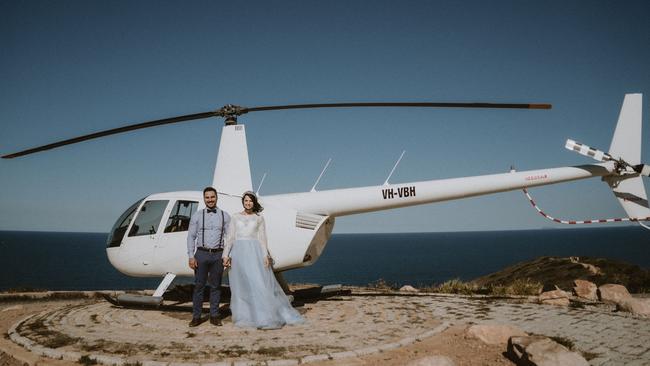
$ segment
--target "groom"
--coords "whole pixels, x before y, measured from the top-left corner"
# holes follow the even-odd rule
[[[189,267],[194,270],[195,282],[193,297],[193,316],[189,326],[194,327],[201,323],[201,316],[204,291],[206,280],[210,287],[210,323],[218,326],[222,325],[219,315],[220,289],[223,272],[222,254],[230,217],[227,213],[217,207],[217,191],[212,187],[206,187],[203,191],[203,197],[206,208],[195,213],[190,220],[187,241],[187,251],[189,259]]]

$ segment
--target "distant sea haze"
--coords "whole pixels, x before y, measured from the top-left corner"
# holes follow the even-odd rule
[[[468,280],[497,271],[513,264],[543,256],[583,256],[615,259],[638,265],[643,268],[650,269],[650,231],[634,226],[621,227],[512,231],[430,233],[364,234],[334,234],[320,259],[310,267],[285,272],[285,278],[291,283],[366,285],[381,279],[395,285],[427,286],[456,278]],[[121,274],[110,265],[106,256],[105,245],[107,234],[0,231],[0,291],[23,288],[57,290],[149,289],[157,287],[160,278],[134,278]],[[177,279],[176,283],[191,282],[191,278]]]

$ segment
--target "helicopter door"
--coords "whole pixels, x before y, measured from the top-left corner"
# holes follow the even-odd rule
[[[186,260],[178,260],[187,258],[186,249],[187,234],[191,217],[196,213],[199,204],[197,201],[185,200],[178,200],[173,205],[171,209],[166,216],[167,219],[161,234],[159,235],[156,243],[155,258],[156,265],[160,272],[170,272],[178,274],[188,270]]]
[[[138,212],[133,224],[130,229],[126,239],[124,242],[125,248],[129,253],[129,257],[138,259],[140,265],[148,266],[152,264],[156,241],[156,234],[159,230],[162,218],[169,201],[167,200],[151,200],[144,203]]]

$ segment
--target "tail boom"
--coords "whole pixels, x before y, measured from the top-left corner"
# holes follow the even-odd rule
[[[611,175],[615,169],[613,161],[597,164],[526,171],[458,178],[376,186],[265,196],[263,201],[281,206],[290,207],[299,211],[334,217],[383,210],[465,198],[538,186],[548,185],[570,181]]]

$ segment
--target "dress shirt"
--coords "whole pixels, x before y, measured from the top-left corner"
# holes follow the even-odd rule
[[[207,248],[212,249],[223,247],[226,236],[229,228],[230,216],[228,213],[217,208],[216,213],[209,212],[205,209],[197,210],[191,218],[188,231],[187,242],[187,253],[189,258],[193,258],[197,247],[203,246]],[[205,214],[205,227],[203,231],[203,217]],[[224,221],[222,223],[222,211]],[[222,226],[223,228],[223,239],[222,236]],[[205,238],[202,236],[205,232]]]

